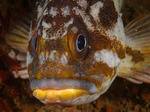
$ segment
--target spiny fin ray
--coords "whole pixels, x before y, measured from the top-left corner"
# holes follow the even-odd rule
[[[29,15],[28,17],[27,17],[22,20],[17,24],[9,30],[8,34],[6,36],[6,40],[8,44],[9,45],[13,48],[21,52],[26,53],[27,51],[28,43],[28,39],[30,27],[30,23],[31,19]]]

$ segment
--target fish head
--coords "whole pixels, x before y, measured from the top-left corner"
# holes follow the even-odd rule
[[[46,103],[71,106],[74,105],[78,105],[88,103],[96,99],[107,90],[116,76],[123,62],[125,55],[123,35],[123,26],[118,13],[112,0],[98,1],[88,1],[84,0],[66,1],[61,0],[61,1],[56,0],[52,1],[46,0],[38,2],[36,8],[34,16],[32,22],[32,26],[30,31],[28,51],[27,54],[27,60],[28,72],[30,76],[30,86],[33,91],[33,95],[41,101],[41,102]]]

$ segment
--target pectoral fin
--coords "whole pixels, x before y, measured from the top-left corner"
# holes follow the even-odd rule
[[[21,78],[25,79],[29,77],[27,72],[27,68],[25,62],[26,64],[26,55],[28,47],[28,38],[30,27],[30,21],[31,21],[30,17],[27,17],[25,18],[16,24],[15,26],[11,27],[7,35],[6,36],[6,40],[7,44],[11,46],[16,51],[18,52],[14,52],[15,57],[8,54],[9,57],[15,60],[17,60],[20,64],[21,65],[21,69],[20,69],[11,72],[13,73],[15,78],[21,77]]]
[[[25,18],[17,24],[11,28],[10,29],[7,35],[6,36],[6,40],[8,44],[9,45],[13,48],[23,53],[26,53],[27,52],[28,42],[28,38],[30,27],[30,20],[29,18]]]
[[[125,62],[119,74],[118,74],[119,76],[127,79],[131,81],[132,82],[137,83],[139,84],[144,82],[146,83],[150,83],[150,15],[147,15],[136,19],[132,21],[125,27],[126,41],[126,57]]]

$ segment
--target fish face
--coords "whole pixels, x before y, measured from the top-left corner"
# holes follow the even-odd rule
[[[27,56],[27,60],[28,72],[30,75],[30,86],[33,91],[33,95],[41,101],[41,102],[46,103],[54,104],[71,106],[72,105],[78,105],[88,103],[96,99],[107,90],[113,81],[120,69],[125,58],[123,26],[119,15],[112,0],[98,1],[74,0],[76,1],[56,1],[58,0],[52,1],[45,0],[38,2],[35,12],[32,23],[29,40],[29,44]]]

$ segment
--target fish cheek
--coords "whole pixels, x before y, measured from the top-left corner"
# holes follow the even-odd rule
[[[106,64],[102,62],[95,62],[97,63],[93,64],[93,67],[87,71],[87,74],[104,74],[105,77],[111,76],[113,73],[113,68],[110,67]]]

